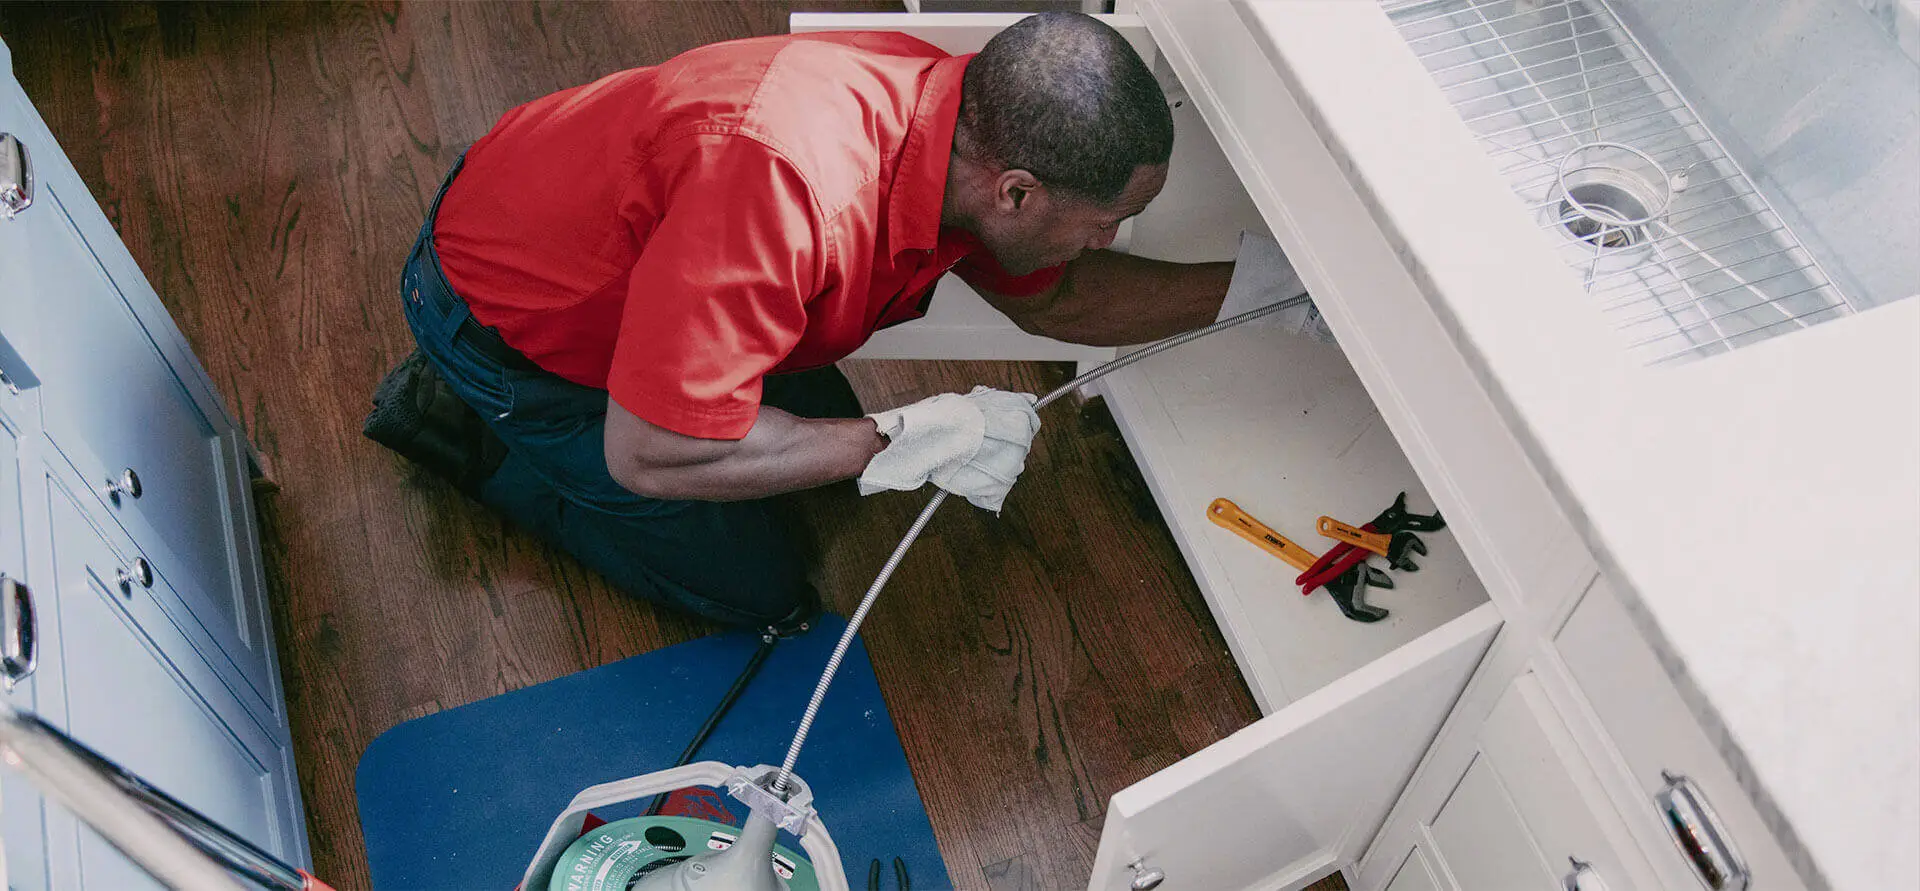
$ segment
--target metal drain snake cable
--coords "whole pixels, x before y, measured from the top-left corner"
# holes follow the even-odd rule
[[[858,630],[889,579],[949,493],[940,489],[929,501],[907,531],[881,569],[847,624],[825,667],[802,717],[772,789],[775,795],[783,798],[793,775],[793,769],[829,688]],[[1159,353],[1254,319],[1300,305],[1311,300],[1308,295],[1302,294],[1156,342],[1133,353],[1118,357],[1080,375],[1038,399],[1034,406],[1037,410],[1089,383]]]

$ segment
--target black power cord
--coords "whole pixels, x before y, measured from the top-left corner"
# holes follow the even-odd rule
[[[674,764],[676,768],[690,763],[717,727],[757,675],[781,639],[771,631],[762,635],[762,642],[727,692],[693,737]],[[664,793],[654,797],[645,813],[649,817],[658,815],[664,806],[670,793]]]

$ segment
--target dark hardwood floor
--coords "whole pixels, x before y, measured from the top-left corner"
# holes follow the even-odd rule
[[[542,546],[358,435],[373,383],[411,348],[395,291],[400,266],[442,172],[504,109],[546,93],[715,40],[784,31],[787,2],[259,3],[0,4],[0,33],[13,49],[18,76],[193,345],[281,488],[260,501],[266,561],[317,872],[345,890],[369,885],[353,791],[354,764],[370,740],[398,722],[710,633],[712,626],[620,596],[568,558]],[[1000,519],[963,506],[945,509],[903,564],[864,634],[956,888],[1027,889],[1084,888],[1108,795],[1249,723],[1258,713],[1119,436],[1099,406],[1050,408],[1028,471]],[[856,496],[838,487],[807,495],[822,545],[821,586],[843,611],[856,601],[927,495]],[[1065,379],[1064,366],[1024,363],[856,363],[847,368],[870,409],[979,383],[1039,392]]]

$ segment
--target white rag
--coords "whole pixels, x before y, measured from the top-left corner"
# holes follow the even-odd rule
[[[1307,289],[1275,240],[1257,232],[1243,231],[1240,245],[1228,291],[1217,319],[1221,320],[1306,293]],[[1309,302],[1262,317],[1247,324],[1278,328],[1291,334],[1324,343],[1335,342],[1334,335],[1315,305]]]
[[[1033,407],[1036,396],[977,387],[966,394],[941,394],[902,407],[869,415],[891,444],[872,459],[857,481],[862,496],[885,490],[911,491],[929,482],[997,514],[1021,471],[1040,422]]]

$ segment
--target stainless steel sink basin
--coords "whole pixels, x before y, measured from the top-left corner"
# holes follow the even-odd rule
[[[1852,0],[1794,0],[1781,4],[1726,0],[1638,5],[1626,0],[1388,0],[1387,12],[1511,187],[1537,218],[1630,350],[1649,364],[1691,360],[1720,353],[1920,292],[1920,71]],[[1819,134],[1836,126],[1832,107],[1768,115],[1757,113],[1770,97],[1749,95],[1764,84],[1729,84],[1700,16],[1714,16],[1722,40],[1749,40],[1746,53],[1765,53],[1769,42],[1803,46],[1809,40],[1877,41],[1870,59],[1804,58],[1783,54],[1772,71],[1814,99],[1866,79],[1888,96],[1848,97],[1860,111],[1837,125],[1869,130],[1865,145],[1848,138],[1778,150],[1782,132]],[[1683,94],[1670,69],[1712,82]],[[1861,213],[1876,215],[1878,228],[1860,228]],[[1794,17],[1793,6],[1817,13]]]

